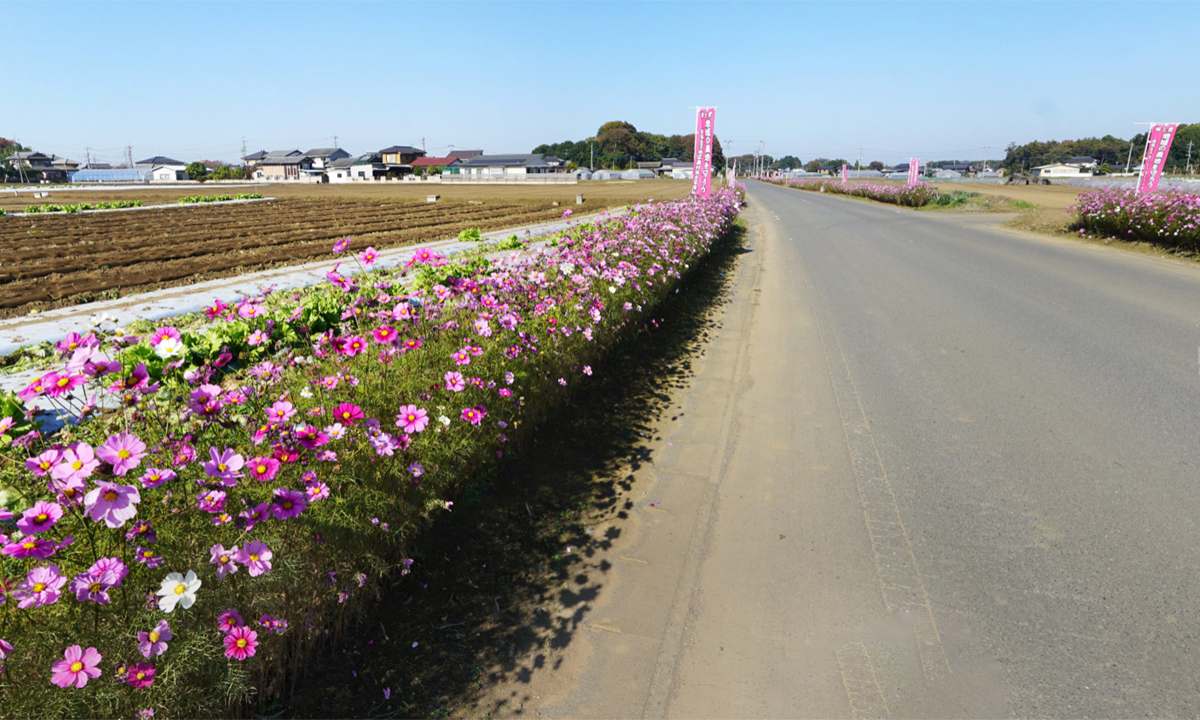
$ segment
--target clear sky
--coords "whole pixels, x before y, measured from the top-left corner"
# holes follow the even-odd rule
[[[525,153],[540,143],[584,139],[606,121],[624,120],[650,132],[687,134],[694,129],[693,105],[717,105],[716,130],[729,155],[747,152],[761,139],[772,156],[831,157],[871,160],[981,158],[987,145],[996,159],[1008,143],[1110,134],[1129,138],[1139,121],[1200,122],[1195,70],[1200,67],[1200,3],[869,2],[801,3],[579,2],[309,3],[5,3],[0,6],[7,38],[28,40],[1,54],[0,134],[45,152],[82,160],[86,145],[100,161],[120,161],[127,143],[137,159],[153,155],[237,161],[244,137],[250,151],[339,145],[356,154],[395,144],[424,144],[433,155],[454,147]]]

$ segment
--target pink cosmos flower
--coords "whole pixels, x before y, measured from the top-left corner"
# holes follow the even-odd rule
[[[515,377],[512,372],[506,372],[504,377],[506,384],[510,385],[514,383]]]
[[[256,577],[270,571],[272,567],[271,563],[272,553],[268,547],[260,541],[251,541],[235,554],[236,561],[246,566],[251,577]]]
[[[0,661],[8,658],[14,651],[14,646],[4,639],[0,638]]]
[[[396,426],[402,428],[406,434],[411,434],[421,432],[426,428],[430,420],[425,409],[412,405],[405,405],[400,407],[400,413],[396,415]]]
[[[34,606],[40,606],[52,604],[59,599],[61,589],[67,582],[67,578],[61,575],[57,566],[51,565],[32,569],[21,583],[13,590],[12,595],[18,602],[18,608],[24,609]]]
[[[137,632],[138,648],[145,658],[150,658],[165,653],[168,648],[168,644],[173,638],[168,622],[164,619],[159,621],[156,627],[148,632],[141,631]]]
[[[205,307],[204,311],[207,318],[211,320],[216,318],[224,313],[224,312],[229,306],[219,299],[215,299],[211,305]]]
[[[176,478],[178,473],[168,469],[148,468],[138,480],[144,489],[154,489]]]
[[[109,604],[111,600],[108,590],[120,582],[115,572],[111,569],[106,569],[99,572],[90,571],[78,574],[71,581],[70,590],[75,593],[76,599],[80,602],[90,601],[100,604]]]
[[[392,326],[382,326],[372,331],[375,341],[380,344],[390,344],[396,340],[398,336],[397,331]]]
[[[219,453],[215,447],[210,447],[210,461],[203,464],[204,472],[211,477],[220,479],[224,485],[231,487],[236,485],[237,478],[243,477],[239,471],[244,465],[244,458],[232,449],[228,448]]]
[[[138,562],[145,565],[148,568],[153,569],[159,567],[163,561],[163,557],[151,549],[140,546],[135,547],[135,557]]]
[[[210,550],[211,559],[209,563],[217,565],[217,574],[219,579],[223,579],[227,574],[236,573],[239,567],[235,561],[235,559],[239,551],[236,545],[227,550],[220,544],[214,544]]]
[[[70,332],[61,340],[54,345],[64,356],[82,348],[93,348],[99,345],[99,341],[94,334],[89,333],[85,336],[81,336],[76,332]]]
[[[295,436],[303,446],[309,449],[314,449],[326,444],[329,440],[328,436],[314,426],[309,425],[298,428],[295,432]]]
[[[60,461],[51,469],[50,473],[52,478],[71,484],[75,481],[82,481],[91,476],[100,463],[95,457],[94,451],[90,445],[81,442],[65,450]]]
[[[270,336],[260,329],[251,334],[247,339],[247,343],[252,346],[258,346],[268,341]]]
[[[268,457],[255,457],[250,460],[246,466],[249,470],[250,477],[261,482],[266,482],[272,480],[276,475],[281,465],[279,461]]]
[[[144,662],[139,662],[130,667],[126,679],[126,683],[136,689],[142,689],[148,687],[153,684],[156,672],[154,667],[150,663]]]
[[[364,266],[369,267],[374,264],[378,257],[377,251],[372,247],[367,247],[363,253],[358,256]]]
[[[242,617],[236,609],[228,609],[219,615],[218,620],[218,626],[221,631],[227,634],[236,629],[244,626],[244,622]]]
[[[96,455],[102,460],[112,465],[112,473],[118,476],[123,476],[139,465],[142,458],[146,456],[146,446],[136,435],[125,433],[118,433],[109,437],[105,443],[96,450]]]
[[[454,360],[456,365],[466,365],[470,363],[471,354],[465,348],[451,354],[451,356]]]
[[[408,467],[411,474],[415,477],[420,477],[424,474],[424,470],[422,464],[418,462],[412,462]]]
[[[416,350],[420,348],[423,344],[422,339],[407,339],[402,344],[402,351],[405,352]]]
[[[224,642],[226,650],[226,656],[241,661],[256,654],[257,640],[257,633],[247,627],[239,627],[229,632],[225,637]]]
[[[333,254],[339,254],[348,248],[352,240],[348,237],[339,240],[333,245]]]
[[[168,339],[177,340],[181,340],[181,333],[173,326],[164,326],[157,329],[149,338],[149,343],[151,347],[155,347],[164,340]]]
[[[46,392],[47,386],[46,381],[47,375],[34,380],[25,388],[16,395],[23,402],[27,402],[32,399],[42,395]]]
[[[297,412],[292,403],[285,401],[278,401],[265,411],[270,422],[275,423],[280,423],[285,422],[295,415]]]
[[[465,382],[461,373],[456,371],[445,373],[443,377],[446,389],[455,392],[462,392],[465,388]]]
[[[7,544],[0,550],[0,554],[6,555],[16,559],[22,559],[30,557],[47,558],[53,555],[58,547],[54,542],[34,537],[25,537],[18,541],[14,541]]]
[[[38,477],[43,477],[50,473],[53,468],[63,458],[63,451],[60,449],[48,449],[36,456],[25,460],[25,468]]]
[[[63,512],[62,508],[58,503],[39,501],[30,508],[24,511],[21,519],[17,521],[16,525],[24,534],[31,535],[44,532],[55,525],[62,518]]]
[[[592,369],[590,365],[584,365],[583,367],[583,371],[585,375],[591,376],[593,373],[592,374]]]
[[[104,557],[93,564],[89,570],[92,574],[105,572],[111,570],[116,576],[118,586],[128,573],[128,569],[122,560],[116,557]]]
[[[140,496],[136,487],[121,485],[106,481],[99,481],[94,489],[85,496],[84,502],[87,515],[97,522],[103,522],[110,528],[122,527],[125,522],[136,516],[137,512],[136,504],[140,502]]]
[[[272,515],[279,520],[291,519],[300,515],[307,506],[307,499],[305,493],[285,488],[278,488],[274,491],[271,509]]]
[[[211,513],[218,513],[223,512],[227,497],[225,492],[217,490],[209,490],[200,493],[196,496],[198,509]]]
[[[329,497],[329,487],[324,483],[319,481],[312,484],[306,485],[305,491],[305,496],[309,503],[315,502],[317,500],[324,499]]]
[[[336,420],[347,425],[353,426],[357,420],[365,418],[360,407],[349,403],[341,403],[336,407],[332,413]]]
[[[466,408],[462,410],[461,418],[475,426],[479,426],[485,414],[474,408]]]
[[[70,394],[73,390],[86,382],[87,376],[80,374],[59,374],[53,372],[43,377],[44,388],[44,392],[48,397],[55,398]]]
[[[102,673],[97,667],[103,657],[92,646],[83,651],[80,645],[74,645],[67,648],[64,653],[64,659],[53,663],[51,669],[53,673],[51,681],[54,685],[64,688],[74,685],[77,689],[86,686],[89,678],[98,678]]]
[[[268,631],[277,634],[284,632],[288,628],[288,624],[287,620],[279,618],[273,615],[267,614],[262,614],[258,620],[258,624]]]

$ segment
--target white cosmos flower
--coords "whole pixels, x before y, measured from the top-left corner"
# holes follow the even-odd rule
[[[160,598],[158,604],[160,609],[167,613],[171,613],[179,603],[185,609],[191,608],[196,599],[196,592],[200,587],[202,583],[193,570],[189,570],[185,576],[178,573],[171,573],[163,580],[160,588],[156,593]]]
[[[168,337],[160,341],[154,349],[155,354],[159,357],[164,359],[176,356],[180,354],[184,347],[182,341],[178,339]]]

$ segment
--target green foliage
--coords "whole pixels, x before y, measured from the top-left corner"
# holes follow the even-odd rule
[[[577,167],[591,167],[594,150],[594,166],[618,169],[626,169],[632,162],[660,160],[668,156],[685,161],[692,161],[695,138],[694,134],[667,136],[639,131],[630,123],[622,121],[612,121],[601,126],[594,137],[582,140],[538,145],[532,152],[550,155],[575,163]],[[719,169],[725,167],[725,158],[719,140],[714,136],[713,167]]]
[[[244,180],[250,178],[250,173],[239,167],[225,165],[219,167],[211,173],[210,178],[213,180]]]
[[[260,199],[264,197],[261,193],[242,193],[234,196],[234,199],[241,200]]]
[[[930,204],[941,207],[954,207],[968,203],[972,197],[979,197],[980,193],[975,192],[955,191],[949,192],[941,192],[935,195],[932,199]]]
[[[118,201],[94,203],[62,204],[47,204],[27,206],[24,211],[28,214],[55,213],[62,212],[70,214],[85,210],[96,210],[119,209],[138,207],[142,207],[143,203],[139,200],[132,200],[128,201]]]
[[[469,260],[445,263],[441,265],[423,264],[418,267],[414,275],[413,289],[427,290],[439,285],[446,285],[453,280],[460,280],[489,274],[495,269],[493,263],[486,258],[478,257]]]
[[[191,179],[203,182],[207,179],[208,171],[202,162],[193,162],[186,166],[185,171]]]
[[[1038,207],[1034,204],[1020,199],[1011,201],[1012,206],[1022,209],[1035,209]]]
[[[186,196],[177,200],[181,204],[190,204],[207,203],[231,201],[236,198],[230,195],[212,195],[210,196]]]
[[[514,234],[496,244],[496,249],[502,251],[523,249],[525,247],[525,243],[515,234]]]
[[[460,242],[479,242],[483,239],[479,228],[474,228],[461,230],[457,237]]]

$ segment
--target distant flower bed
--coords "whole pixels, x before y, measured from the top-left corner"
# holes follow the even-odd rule
[[[1132,190],[1103,189],[1081,193],[1072,209],[1076,217],[1080,233],[1091,233],[1127,240],[1139,240],[1167,246],[1200,246],[1200,195],[1178,191],[1167,191],[1139,194]]]
[[[205,312],[212,324],[191,333],[166,325],[140,338],[104,325],[84,335],[72,333],[57,344],[63,364],[0,402],[0,697],[6,717],[214,716],[244,713],[284,693],[315,645],[340,632],[389,571],[408,573],[405,543],[432,515],[451,511],[455,490],[492,472],[508,450],[528,439],[533,425],[648,315],[731,226],[741,201],[728,189],[709,199],[652,203],[602,223],[578,225],[558,235],[549,247],[491,262],[483,258],[455,264],[426,248],[403,269],[375,271],[372,247],[355,254],[346,238],[333,251],[348,258],[327,272],[328,285],[302,292],[268,292],[230,306],[217,300]],[[70,419],[60,431],[43,432],[23,403],[42,398]],[[339,272],[348,263],[365,266],[358,277]]]
[[[854,196],[910,207],[921,207],[933,201],[938,194],[935,189],[924,183],[900,186],[848,183],[819,179],[794,179],[785,181],[787,186],[817,192],[824,192]]]

